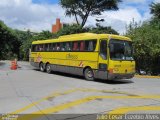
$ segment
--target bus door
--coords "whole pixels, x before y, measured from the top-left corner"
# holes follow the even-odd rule
[[[101,41],[100,39],[100,43],[99,46],[100,44],[99,49],[99,54],[98,69],[98,77],[102,79],[107,79],[107,75],[108,63],[107,48],[108,50],[107,44],[107,40],[106,39],[102,39]]]

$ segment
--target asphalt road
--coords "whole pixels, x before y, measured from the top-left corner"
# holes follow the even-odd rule
[[[124,80],[104,81],[100,80],[92,81],[87,81],[82,77],[59,73],[55,73],[49,74],[41,72],[35,69],[27,62],[18,62],[19,68],[16,70],[10,70],[10,61],[0,61],[0,111],[2,118],[6,117],[6,114],[14,114],[19,116],[9,116],[12,117],[16,117],[27,120],[32,119],[53,119],[62,120],[64,119],[75,120],[98,119],[104,117],[100,114],[107,115],[113,114],[142,113],[160,113],[160,78],[135,78],[128,80]],[[51,114],[57,114],[53,116]]]

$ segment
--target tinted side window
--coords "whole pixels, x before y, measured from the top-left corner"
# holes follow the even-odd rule
[[[45,50],[46,52],[50,51],[50,49],[49,44],[45,44]]]
[[[97,41],[95,40],[88,40],[90,41],[85,41],[85,51],[94,51],[95,50]]]
[[[50,51],[65,51],[63,52],[67,51],[71,51],[72,49],[72,43],[70,42],[62,42],[60,43],[53,43],[49,45]]]
[[[72,51],[72,42],[67,42],[66,45],[66,50],[68,51]]]
[[[81,52],[86,51],[94,51],[96,46],[97,41],[95,40],[87,40],[82,41],[78,41],[68,42],[54,43],[42,44],[32,45],[32,52],[47,52],[51,51],[49,52],[60,51],[83,51]]]
[[[60,43],[60,51],[65,51],[65,43]]]
[[[80,51],[85,51],[85,41],[80,41]]]
[[[51,51],[56,51],[56,43],[52,43],[50,47]]]
[[[100,56],[104,59],[106,60],[107,58],[107,41],[105,40],[101,40],[100,45]]]
[[[45,45],[44,44],[40,44],[39,47],[39,51],[43,52],[45,49]]]
[[[32,45],[31,50],[33,52],[37,51],[36,50],[36,45]]]
[[[60,51],[61,50],[60,46],[61,47],[60,43],[56,43],[55,51]]]
[[[52,47],[53,49],[53,44],[51,42],[49,45],[49,51],[53,51],[53,50]]]
[[[32,45],[32,52],[43,52],[48,50],[48,44],[39,44],[35,45]]]
[[[73,43],[73,51],[79,51],[80,43],[81,42],[75,41]]]
[[[39,45],[36,45],[36,52],[40,51],[39,50]]]

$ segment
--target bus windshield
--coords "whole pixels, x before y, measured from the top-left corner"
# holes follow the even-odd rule
[[[133,52],[132,43],[133,42],[120,40],[112,39],[111,38],[109,46],[110,50],[110,58],[113,60],[133,60]]]

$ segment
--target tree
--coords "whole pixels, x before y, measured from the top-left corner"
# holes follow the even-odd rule
[[[159,41],[160,35],[160,31],[159,27],[156,26],[154,22],[154,24],[151,22],[143,22],[143,24],[137,25],[137,23],[131,23],[128,28],[127,32],[127,36],[129,36],[133,41],[133,45],[135,53],[134,52],[134,57],[136,61],[136,68],[138,72],[140,69],[144,69],[146,71],[151,73],[152,74],[160,74],[160,60],[159,62],[160,56],[160,39]]]
[[[74,16],[78,25],[80,25],[82,27],[84,26],[87,20],[90,15],[92,16],[93,15],[101,15],[101,13],[107,10],[118,10],[118,3],[122,1],[120,0],[60,0],[60,4],[62,7],[66,9],[66,15],[69,16]],[[81,18],[81,23],[79,19],[79,18]]]
[[[59,36],[72,34],[81,33],[87,32],[90,30],[87,28],[83,28],[79,25],[75,24],[71,25],[65,25],[63,29],[61,29],[57,34],[57,38]]]
[[[0,47],[0,59],[7,59],[15,57],[18,57],[20,42],[19,42],[17,37],[14,31],[15,30],[13,30],[5,25],[1,20],[0,22],[0,44],[1,42]]]
[[[151,15],[152,13],[154,17],[159,19],[160,21],[160,3],[155,3],[151,2],[153,3],[150,5]]]
[[[104,33],[109,34],[118,34],[116,35],[120,34],[115,30],[113,29],[109,26],[110,27],[97,26],[97,28],[92,28],[89,32],[100,34],[106,34]]]
[[[88,32],[92,33],[103,34],[105,33],[110,34],[117,34],[119,33],[110,27],[107,27],[99,26],[95,28],[88,28],[90,27],[86,28],[88,27],[83,28],[79,25],[75,24],[71,25],[65,25],[63,29],[62,29],[58,32],[56,37],[62,36],[63,35],[67,35],[80,33],[84,33]]]
[[[27,37],[28,38],[24,40],[20,48],[21,58],[21,59],[25,60],[29,60],[29,50],[31,47],[32,42],[38,40],[43,40],[50,39],[56,36],[53,36],[55,35],[50,32],[48,31],[43,31],[39,33],[35,33],[28,31],[26,32],[25,32]]]
[[[151,14],[153,14],[153,16],[150,22],[150,24],[151,24],[156,27],[160,29],[160,3],[155,3],[151,2],[153,3],[150,5]]]

